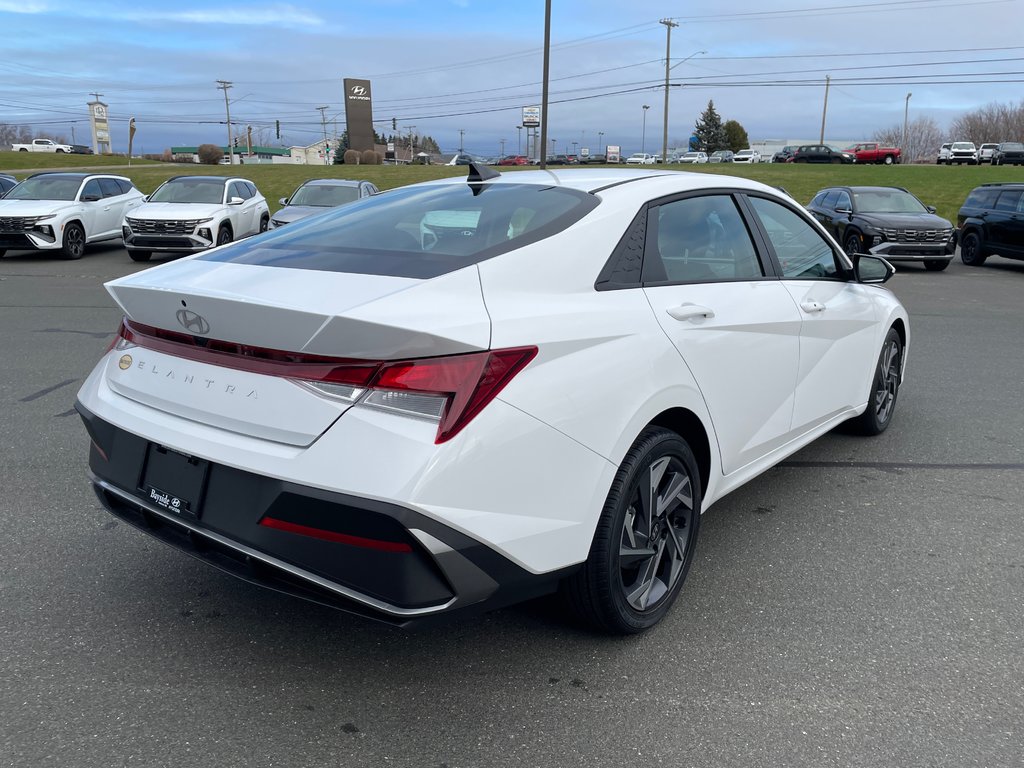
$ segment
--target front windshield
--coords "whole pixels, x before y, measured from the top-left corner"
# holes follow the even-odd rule
[[[971,143],[954,143],[952,147],[955,150],[973,150],[975,146]]]
[[[4,199],[74,201],[81,185],[82,179],[74,177],[49,176],[27,179],[7,193]]]
[[[149,198],[149,202],[214,204],[218,204],[223,202],[225,182],[220,180],[179,178],[169,180],[159,187]]]
[[[856,208],[859,212],[868,213],[925,213],[928,211],[918,199],[909,193],[901,190],[871,190],[852,193]]]
[[[307,184],[298,189],[288,203],[290,205],[312,206],[319,207],[333,207],[354,201],[360,197],[358,187],[352,186],[328,185],[313,185]]]
[[[1024,150],[1024,143],[1011,142],[1007,142],[999,146],[1001,150],[1010,150],[1017,151]]]

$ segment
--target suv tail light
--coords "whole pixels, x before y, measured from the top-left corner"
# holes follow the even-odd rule
[[[184,358],[249,372],[289,378],[321,394],[374,408],[438,421],[436,441],[439,445],[455,436],[537,355],[536,346],[510,348],[446,356],[398,361],[374,361],[338,358],[263,348],[203,338],[142,325],[124,319],[113,347],[120,349],[136,345]]]

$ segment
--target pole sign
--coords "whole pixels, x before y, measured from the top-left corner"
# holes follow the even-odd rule
[[[111,141],[108,118],[107,105],[98,101],[88,102],[91,124],[93,149],[95,154],[109,154],[111,150]]]
[[[344,78],[343,82],[345,94],[345,109],[349,148],[360,151],[375,149],[375,136],[372,123],[372,108],[370,80]]]
[[[540,107],[536,106],[531,107],[523,107],[522,112],[522,125],[525,127],[531,128],[540,127]]]
[[[607,145],[606,152],[608,163],[620,163],[620,145]]]

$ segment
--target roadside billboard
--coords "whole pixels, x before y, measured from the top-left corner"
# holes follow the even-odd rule
[[[523,127],[534,128],[540,126],[540,106],[522,107],[522,123]]]
[[[612,145],[608,144],[606,149],[607,161],[609,163],[620,163],[620,145]]]

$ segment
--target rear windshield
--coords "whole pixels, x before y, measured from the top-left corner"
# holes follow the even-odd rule
[[[487,183],[404,187],[376,195],[261,236],[213,251],[201,258],[205,260],[337,272],[428,278],[451,272],[558,233],[583,217],[598,204],[598,198],[580,191],[551,186]]]
[[[355,186],[329,185],[304,185],[297,190],[288,202],[288,205],[322,207],[332,207],[351,202],[359,198],[359,188]]]

